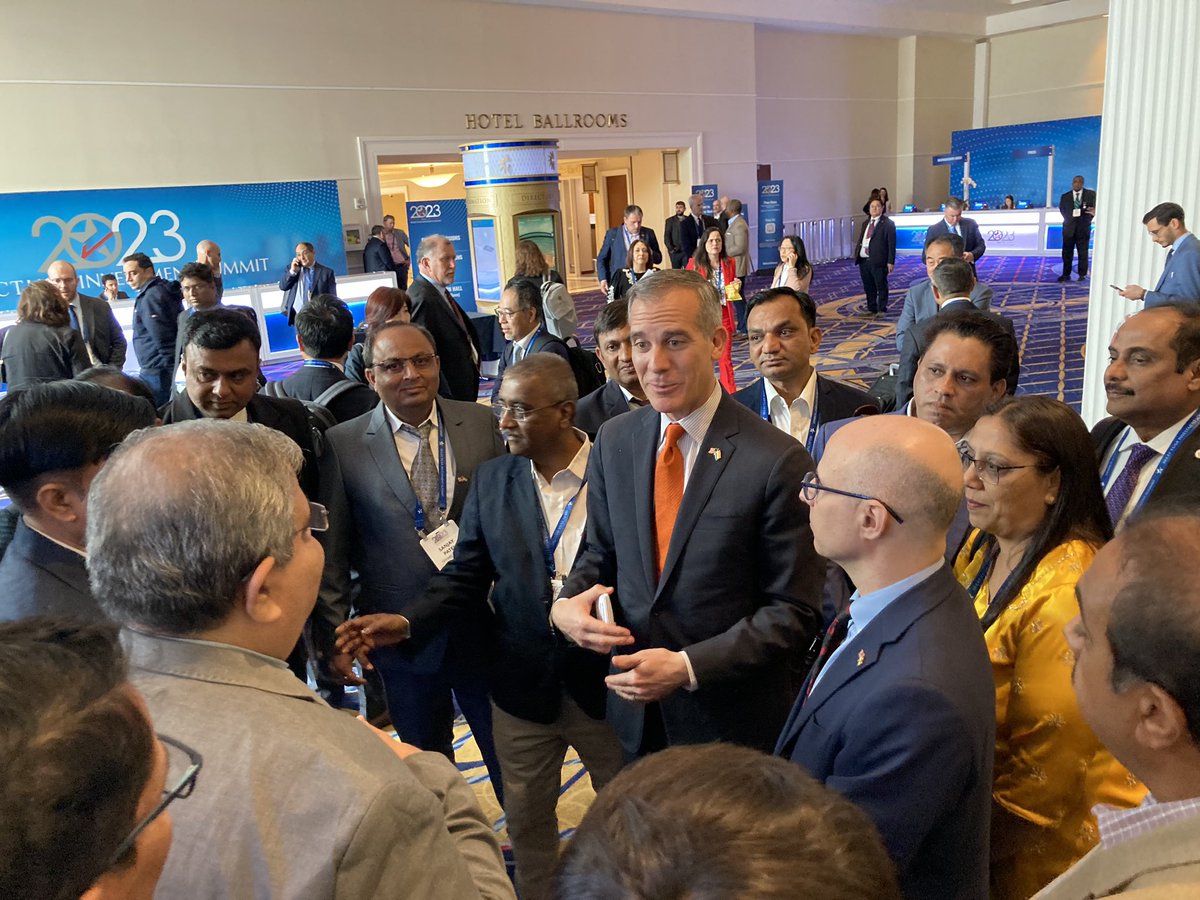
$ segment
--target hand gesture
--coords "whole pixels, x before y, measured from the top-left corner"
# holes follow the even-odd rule
[[[600,596],[613,590],[608,587],[597,585],[580,594],[554,602],[551,608],[551,619],[555,627],[578,645],[598,653],[606,654],[616,647],[633,643],[633,636],[627,628],[607,624],[593,615],[594,606]]]

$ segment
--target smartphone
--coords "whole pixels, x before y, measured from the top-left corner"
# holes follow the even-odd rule
[[[1119,292],[1119,291],[1123,290],[1119,285],[1113,284],[1110,283],[1110,287],[1115,290]]]
[[[602,594],[597,600],[595,609],[597,617],[603,622],[610,625],[614,624],[613,614],[610,594]]]

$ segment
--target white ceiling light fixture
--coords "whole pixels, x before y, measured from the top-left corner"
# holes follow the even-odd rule
[[[435,174],[433,165],[430,165],[428,174],[413,177],[406,179],[412,182],[423,188],[430,189],[443,186],[453,179],[455,174],[452,172],[439,174]]]

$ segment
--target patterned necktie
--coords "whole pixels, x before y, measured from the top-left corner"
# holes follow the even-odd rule
[[[678,442],[686,432],[679,423],[671,423],[666,430],[665,442],[657,458],[654,479],[654,503],[656,538],[655,555],[656,575],[661,578],[673,528],[684,490],[685,459],[678,447]]]
[[[410,482],[425,515],[425,533],[431,532],[442,524],[442,513],[438,506],[439,494],[439,474],[429,441],[432,428],[431,422],[427,421],[416,427],[401,422],[401,431],[419,437],[419,447],[411,469]]]
[[[310,299],[312,294],[313,274],[312,269],[305,268],[304,273],[304,278],[303,276],[304,283],[305,297]]]
[[[806,699],[811,693],[821,671],[831,655],[844,641],[848,632],[850,613],[848,608],[837,615],[828,628],[817,658],[808,676],[803,690]]]
[[[867,229],[866,235],[866,239],[869,241],[873,236],[875,229],[875,220],[871,219]]]
[[[1142,469],[1146,462],[1156,455],[1156,451],[1145,444],[1139,443],[1132,446],[1125,466],[1111,486],[1106,496],[1106,502],[1114,527],[1120,519],[1133,494]]]

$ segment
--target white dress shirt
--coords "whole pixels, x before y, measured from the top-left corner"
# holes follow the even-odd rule
[[[386,418],[393,433],[398,455],[405,473],[411,479],[412,468],[418,452],[420,443],[419,435],[412,434],[400,427],[402,423],[385,404],[384,409]],[[456,469],[452,442],[446,437],[446,470],[445,474],[447,514],[453,503]],[[438,455],[438,445],[440,425],[435,403],[426,417],[420,424],[428,422],[432,425],[428,441],[435,464],[440,466]],[[439,479],[442,474],[439,470]]]
[[[815,368],[799,395],[789,406],[768,379],[764,378],[763,382],[771,423],[801,443],[806,443],[815,405],[817,378]]]
[[[531,459],[530,468],[546,528],[546,534],[552,535],[568,503],[578,494],[562,536],[554,552],[554,563],[557,576],[565,577],[571,570],[586,528],[587,489],[584,483],[592,443],[584,432],[575,428],[575,433],[583,440],[583,444],[567,468],[555,473],[549,481],[544,478]]]
[[[860,256],[865,257],[869,257],[869,251],[870,243],[873,237],[874,229],[878,228],[879,217],[874,217],[870,219],[870,224],[864,229],[862,243],[860,249]]]
[[[1141,469],[1131,497],[1122,514],[1120,522],[1114,523],[1114,527],[1118,526],[1138,504],[1147,487],[1161,459],[1193,413],[1189,414],[1145,443],[1156,454],[1147,460]],[[1118,478],[1129,458],[1133,446],[1141,442],[1132,428],[1127,426],[1105,455],[1101,467],[1102,474],[1108,471],[1110,461],[1116,456],[1116,461],[1103,487],[1106,495]]]

